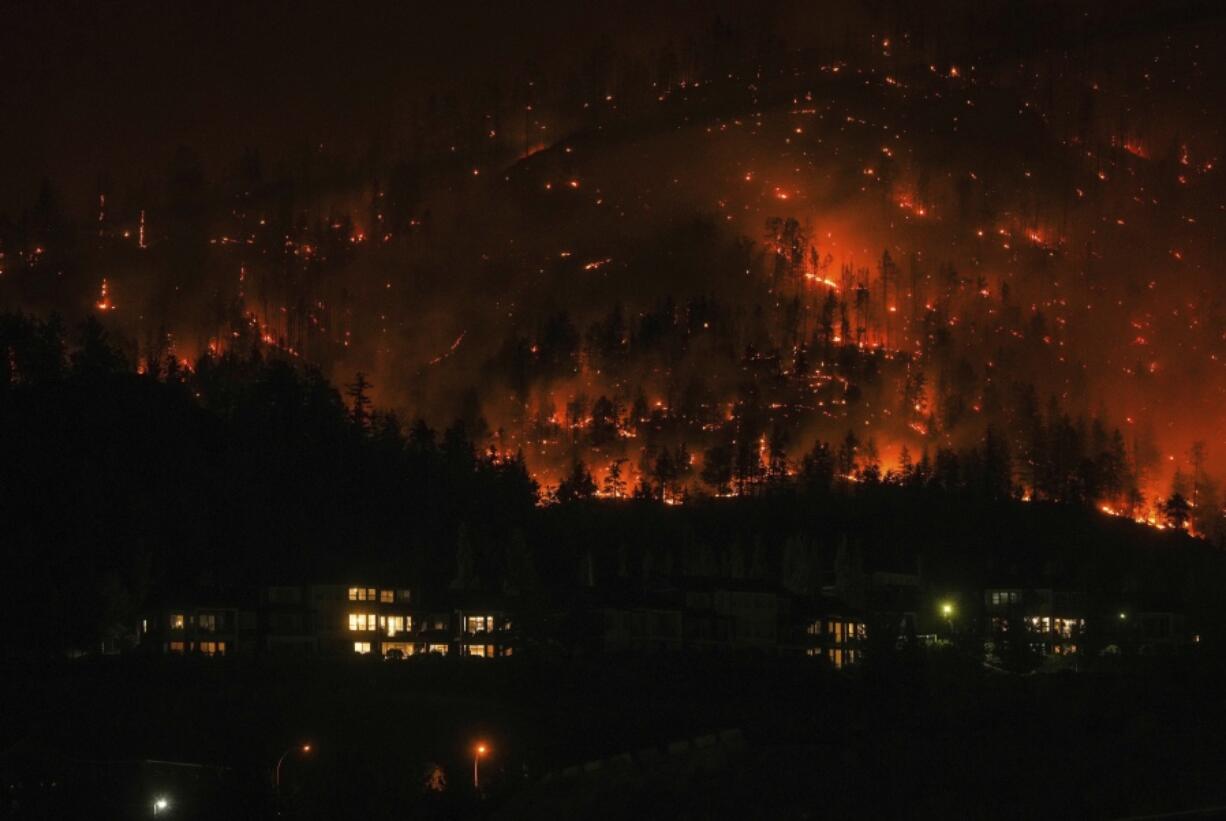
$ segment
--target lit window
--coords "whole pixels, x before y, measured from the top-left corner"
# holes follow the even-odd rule
[[[172,630],[182,630],[185,626],[185,618],[184,614],[171,614],[170,619],[170,625]]]
[[[836,621],[833,623],[834,631],[834,643],[838,644],[842,644],[844,640],[844,624],[840,621]]]
[[[414,655],[416,649],[414,644],[407,642],[382,642],[382,652],[385,657],[393,657],[398,656],[404,658]]]
[[[405,620],[403,616],[391,616],[386,618],[387,636],[394,636],[405,630]]]
[[[371,653],[371,642],[363,642],[359,641],[354,643],[354,653],[364,655]]]
[[[831,657],[833,665],[836,669],[841,669],[843,666],[843,651],[840,649],[835,649],[831,651]]]
[[[379,601],[382,603],[392,603],[394,600],[394,591],[390,590],[381,590],[379,593]]]
[[[372,601],[376,601],[377,592],[375,588],[366,588],[366,600]]]
[[[486,657],[486,647],[482,645],[472,645],[466,647],[468,655],[474,657]]]
[[[365,600],[365,590],[361,588],[352,587],[348,589],[348,599],[351,601],[358,601]]]
[[[350,613],[348,616],[349,629],[352,631],[373,631],[377,629],[378,623],[378,619],[375,614],[355,613]]]
[[[225,654],[225,642],[204,641],[199,643],[198,650],[200,654],[209,656]]]
[[[448,644],[431,644],[427,647],[430,654],[447,655],[448,651]]]
[[[168,652],[172,653],[181,654],[184,652],[184,643],[181,641],[173,641],[168,643]]]
[[[148,619],[142,619],[142,633],[148,633]]]
[[[206,632],[215,632],[216,628],[216,616],[212,614],[202,614],[198,616],[197,622],[200,629]]]
[[[469,616],[465,618],[465,632],[471,633],[485,631],[491,631],[493,628],[493,616]]]

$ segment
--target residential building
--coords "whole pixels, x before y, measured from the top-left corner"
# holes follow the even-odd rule
[[[798,649],[808,656],[824,658],[836,669],[855,664],[862,658],[864,642],[867,637],[867,627],[863,615],[835,599],[823,597],[805,601],[800,609],[794,622],[798,629],[795,634],[793,640]]]
[[[185,600],[152,608],[141,620],[140,637],[143,646],[156,648],[156,652],[177,655],[223,656],[239,652],[252,641],[255,628],[251,612],[242,610],[234,604],[192,604]]]
[[[1196,639],[1187,628],[1187,621],[1181,607],[1173,597],[1159,594],[1136,593],[1120,597],[1114,608],[1101,616],[1103,624],[1110,626],[1102,631],[1114,649],[1145,655],[1165,655],[1175,653],[1196,643]]]
[[[1032,648],[1042,655],[1073,655],[1079,651],[1081,639],[1086,627],[1086,595],[1080,592],[1047,588],[997,586],[984,589],[984,601],[985,623],[989,631],[989,638],[1002,632],[1023,627],[1028,631]]]
[[[144,647],[151,652],[215,655],[260,652],[276,655],[373,656],[395,660],[425,654],[494,658],[512,654],[515,637],[509,613],[503,604],[466,595],[423,608],[407,585],[345,583],[266,586],[253,596],[250,608],[183,605],[160,608],[146,616]]]
[[[648,590],[622,590],[609,595],[601,605],[604,646],[609,649],[657,652],[662,651],[795,653],[824,658],[839,668],[856,662],[860,657],[866,632],[865,620],[837,600],[792,594],[780,586],[760,581],[683,578],[651,586]]]

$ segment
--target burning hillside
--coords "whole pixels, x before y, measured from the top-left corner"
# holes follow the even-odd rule
[[[1215,252],[1223,215],[1218,182],[1221,115],[1211,26],[1098,30],[1069,23],[1053,42],[996,54],[988,44],[956,46],[893,15],[887,25],[845,20],[841,46],[794,28],[792,40],[759,38],[751,48],[729,23],[680,48],[657,42],[620,61],[596,46],[572,87],[539,85],[530,69],[475,101],[414,106],[402,148],[364,153],[318,144],[270,161],[253,149],[218,174],[188,149],[177,152],[161,194],[103,181],[86,217],[71,218],[50,189],[2,233],[0,292],[8,306],[98,315],[126,340],[131,361],[150,373],[252,349],[317,364],[341,384],[364,372],[377,407],[444,422],[459,417],[484,449],[522,454],[546,492],[646,495],[677,503],[695,494],[745,494],[820,471],[842,481],[892,481],[949,470],[947,454],[962,452],[962,469],[1023,498],[1078,500],[1147,522],[1168,523],[1167,502],[1178,495],[1192,527],[1207,533],[1222,519],[1212,477],[1222,472],[1223,296]]]

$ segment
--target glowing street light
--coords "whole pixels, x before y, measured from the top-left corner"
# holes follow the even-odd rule
[[[474,747],[473,772],[474,789],[479,789],[479,762],[481,757],[487,754],[488,750],[487,746],[484,742],[480,742]]]
[[[153,814],[158,815],[169,809],[170,805],[169,799],[164,796],[159,796],[153,800]]]
[[[953,625],[953,621],[956,611],[953,601],[947,599],[939,603],[939,610],[942,617],[947,622],[947,627],[951,637],[954,631]]]
[[[278,793],[280,792],[281,778],[280,774],[282,765],[285,758],[291,753],[297,751],[304,755],[309,754],[312,750],[311,744],[307,743],[306,744],[296,745],[287,748],[278,759],[274,771],[274,785]]]

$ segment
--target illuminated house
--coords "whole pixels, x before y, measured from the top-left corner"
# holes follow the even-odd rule
[[[832,599],[823,598],[804,602],[793,621],[798,629],[793,642],[806,656],[826,659],[836,670],[856,663],[862,658],[864,642],[867,636],[867,627],[863,617],[853,610]]]
[[[310,588],[311,604],[317,620],[316,631],[321,643],[321,652],[328,654],[348,653],[396,658],[403,658],[423,652],[413,635],[421,620],[413,610],[413,592],[405,587],[378,586],[367,584],[352,585],[315,585]]]
[[[262,589],[250,609],[180,606],[160,609],[146,617],[142,644],[146,651],[173,654],[227,655],[237,652],[264,652],[276,655],[371,656],[394,660],[427,654],[490,658],[511,655],[515,637],[507,610],[491,601],[454,600],[428,607],[419,606],[411,589],[402,585],[352,584],[277,585]]]
[[[160,653],[175,655],[223,656],[241,652],[253,643],[255,629],[254,614],[232,605],[192,605],[173,604],[156,608],[141,619],[141,645]]]
[[[984,609],[991,636],[1023,625],[1028,632],[1032,649],[1044,655],[1071,655],[1079,652],[1081,639],[1086,627],[1086,598],[1083,593],[1046,588],[1006,587],[992,587],[984,590]]]
[[[512,622],[504,609],[487,602],[472,601],[470,597],[456,598],[424,607],[419,605],[409,587],[366,584],[314,585],[307,589],[307,606],[320,652],[329,655],[345,654],[372,655],[390,659],[402,659],[417,655],[455,655],[491,658],[512,654]]]
[[[454,591],[448,598],[451,620],[451,644],[461,656],[488,658],[512,655],[517,638],[511,609],[502,597],[471,591]],[[443,623],[442,612],[435,615],[435,625]]]

